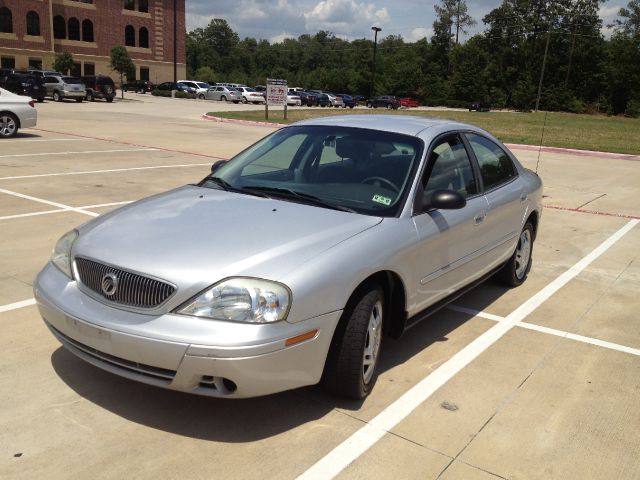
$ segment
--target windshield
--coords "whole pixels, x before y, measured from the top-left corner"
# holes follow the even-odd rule
[[[199,184],[204,187],[221,188],[238,192],[263,192],[266,196],[304,203],[314,198],[314,205],[342,209],[375,216],[395,216],[399,214],[409,189],[423,149],[422,141],[415,137],[395,133],[345,127],[327,126],[299,126],[285,128],[265,138],[235,157],[209,177]]]
[[[196,82],[196,85],[200,88],[206,88],[206,89],[210,88],[210,85],[208,83],[204,82]]]

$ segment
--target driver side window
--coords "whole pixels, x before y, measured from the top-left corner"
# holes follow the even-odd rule
[[[429,162],[431,167],[423,179],[423,183],[425,190],[425,194],[429,195],[436,190],[453,190],[459,193],[466,198],[471,195],[478,193],[477,185],[475,179],[471,163],[463,143],[457,135],[453,135],[442,140],[434,147],[430,155]]]

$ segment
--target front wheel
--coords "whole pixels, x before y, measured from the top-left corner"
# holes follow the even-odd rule
[[[13,137],[17,134],[18,130],[18,120],[16,116],[11,113],[7,112],[0,115],[0,138],[9,138]]]
[[[242,98],[242,103],[245,104],[249,103],[248,102],[247,98],[245,97]]]
[[[204,100],[205,99],[205,95],[203,94],[199,94],[198,98],[201,100]]]
[[[77,103],[82,103],[84,99],[82,98],[77,98],[75,99]]]
[[[323,376],[323,383],[326,388],[335,393],[354,399],[361,399],[367,396],[372,390],[378,375],[377,367],[381,349],[384,314],[384,297],[382,289],[377,285],[370,285],[362,290],[351,299],[344,312],[333,338]]]
[[[92,102],[95,100],[93,92],[89,91],[88,93],[87,91],[86,97],[87,101]]]
[[[532,259],[533,241],[534,237],[532,224],[528,221],[522,229],[515,251],[512,256],[500,271],[496,275],[497,279],[509,286],[514,287],[521,285],[526,279],[532,264]]]
[[[221,99],[221,101],[227,102],[227,100],[226,96],[222,96]]]
[[[59,92],[55,91],[53,94],[53,100],[57,102],[61,102],[62,101],[62,97]]]

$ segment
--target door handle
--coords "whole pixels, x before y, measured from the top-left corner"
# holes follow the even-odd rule
[[[527,200],[528,196],[528,194],[523,192],[520,197],[520,200],[521,202],[525,202]]]

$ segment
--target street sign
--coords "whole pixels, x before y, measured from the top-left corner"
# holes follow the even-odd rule
[[[267,79],[267,88],[266,95],[267,105],[274,106],[281,106],[286,105],[286,99],[288,90],[287,87],[287,81],[280,79]]]

